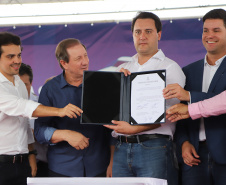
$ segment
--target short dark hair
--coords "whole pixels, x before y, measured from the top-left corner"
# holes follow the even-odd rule
[[[153,19],[155,22],[155,26],[157,30],[157,33],[162,30],[162,25],[161,21],[159,17],[153,13],[149,12],[138,12],[138,15],[137,13],[136,17],[133,18],[131,28],[131,29],[133,33],[135,23],[137,20],[138,19]]]
[[[19,71],[19,76],[21,76],[26,74],[29,76],[29,80],[31,84],[33,80],[33,72],[31,66],[27,64],[21,63],[21,65]]]
[[[214,9],[210,11],[205,14],[203,18],[203,23],[208,19],[222,19],[224,23],[225,28],[226,26],[226,11],[223,9]]]
[[[6,46],[12,44],[21,46],[21,42],[20,37],[11,33],[7,32],[0,32],[0,58],[3,51],[2,50],[2,46]]]
[[[67,64],[69,61],[69,57],[67,51],[68,48],[76,45],[80,45],[81,44],[85,49],[86,51],[86,49],[85,45],[82,44],[80,40],[72,38],[67,38],[69,39],[62,40],[57,46],[55,51],[55,55],[59,63],[60,67],[64,70],[63,66],[61,65],[60,60],[62,60],[66,62]]]

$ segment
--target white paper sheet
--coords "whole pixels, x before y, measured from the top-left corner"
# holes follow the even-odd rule
[[[149,73],[151,74],[146,74],[138,75],[134,78],[131,84],[131,117],[139,124],[145,124],[154,123],[165,111],[165,100],[162,94],[163,93],[162,91],[165,87],[165,81],[156,73]],[[165,122],[164,118],[159,122]],[[161,73],[165,76],[165,72]]]

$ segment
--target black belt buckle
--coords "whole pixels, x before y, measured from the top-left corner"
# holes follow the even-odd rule
[[[199,145],[206,145],[206,140],[202,141],[199,141]]]
[[[22,163],[23,162],[23,158],[25,158],[21,155],[14,155],[13,158],[13,163],[18,162]]]
[[[127,136],[125,136],[125,140],[127,144],[128,143]]]
[[[128,137],[126,136],[118,136],[118,139],[120,142],[129,143],[128,141]]]

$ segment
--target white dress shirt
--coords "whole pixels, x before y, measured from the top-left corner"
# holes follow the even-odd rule
[[[15,86],[0,72],[0,142],[0,155],[3,154],[12,155],[17,154],[28,153],[28,144],[33,143],[34,139],[30,126],[28,118],[32,118],[32,114],[34,110],[38,107],[39,103],[28,100],[28,95],[27,90],[24,84],[17,75],[14,76]]]
[[[124,63],[120,65],[117,69],[118,72],[121,68],[123,68],[127,69],[131,72],[137,72],[155,70],[160,70],[165,69],[166,71],[166,85],[171,84],[177,83],[183,88],[185,84],[185,76],[179,65],[177,63],[170,59],[165,56],[161,49],[158,52],[145,63],[141,66],[138,62],[138,54],[134,55],[131,62]],[[175,131],[175,123],[171,123],[170,121],[166,120],[166,123],[162,124],[161,123],[161,127],[155,129],[142,132],[138,133],[138,135],[145,134],[157,134],[170,135],[172,138]],[[167,109],[173,105],[178,103],[180,102],[178,99],[174,98],[172,99],[166,100],[166,109]],[[119,134],[113,131],[112,136],[116,137],[123,134]]]
[[[217,70],[225,57],[225,56],[216,61],[215,65],[209,65],[206,59],[207,57],[207,55],[206,54],[204,61],[204,66],[203,79],[202,88],[202,92],[206,92],[207,93],[211,82]],[[199,133],[199,140],[202,141],[206,140],[206,137],[204,123],[204,118],[201,118],[200,128]]]

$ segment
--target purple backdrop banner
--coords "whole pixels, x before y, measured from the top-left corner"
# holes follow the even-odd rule
[[[124,58],[133,56],[136,52],[134,48],[131,30],[130,31],[131,24],[130,22],[118,23],[120,24],[112,23],[99,23],[92,26],[89,24],[74,24],[65,26],[63,25],[45,25],[40,28],[37,26],[19,26],[14,29],[11,27],[0,28],[0,31],[7,31],[19,35],[22,39],[23,52],[22,53],[23,62],[32,66],[34,75],[33,86],[36,93],[38,92],[38,88],[43,85],[46,79],[52,76],[58,75],[62,71],[55,57],[55,49],[57,44],[62,40],[68,38],[76,38],[82,41],[86,45],[90,61],[90,70],[99,70],[111,66],[115,66],[117,62],[122,59],[121,57],[125,56]],[[163,29],[161,41],[159,42],[159,46],[168,57],[174,60],[182,67],[188,64],[204,57],[206,52],[202,44],[201,38],[202,36],[202,21],[198,21],[197,19],[188,19],[184,20],[175,20],[171,23],[168,21],[162,21],[163,25]]]

